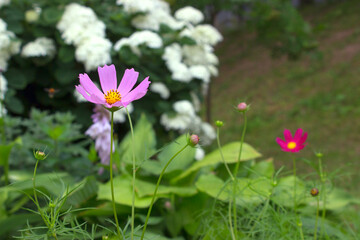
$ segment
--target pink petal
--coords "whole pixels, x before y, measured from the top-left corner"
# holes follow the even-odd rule
[[[290,130],[286,129],[285,128],[284,133],[285,141],[288,142],[292,141],[293,140]]]
[[[87,74],[86,73],[84,74],[79,74],[79,79],[80,83],[85,90],[87,92],[91,95],[95,95],[99,98],[103,98],[103,94],[91,80]]]
[[[137,80],[139,73],[137,72],[132,68],[133,69],[126,69],[122,79],[117,90],[118,90],[121,95],[122,96],[126,96],[134,86]]]
[[[306,146],[302,145],[297,145],[293,150],[292,148],[292,152],[298,152],[304,148]]]
[[[93,94],[90,96],[92,100],[98,104],[105,104],[106,102],[104,98],[105,97],[100,98],[96,95]]]
[[[276,138],[276,142],[280,145],[281,148],[286,148],[286,143],[283,139],[279,138]]]
[[[296,142],[298,142],[300,139],[302,135],[303,131],[300,127],[299,129],[297,129],[294,135],[294,139],[292,139]]]
[[[306,140],[308,135],[306,131],[303,136],[299,139],[298,144],[300,144],[300,145],[304,143]]]
[[[123,101],[119,101],[113,104],[112,105],[112,106],[119,107],[125,107],[123,103],[121,102]]]
[[[106,95],[107,91],[114,89],[113,90],[117,89],[117,80],[115,67],[113,64],[109,66],[105,65],[104,67],[98,67],[98,72],[100,80],[100,83],[103,91]]]
[[[76,85],[75,87],[78,92],[87,100],[90,102],[97,104],[102,104],[102,103],[98,101],[97,97],[94,95],[89,95],[86,91],[82,85]]]
[[[147,93],[150,82],[148,79],[150,78],[148,77],[147,77],[134,89],[123,98],[122,101],[123,105],[126,106],[131,102],[133,101],[141,98]]]

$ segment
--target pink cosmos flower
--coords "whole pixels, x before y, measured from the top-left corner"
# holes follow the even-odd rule
[[[284,131],[285,142],[284,140],[280,138],[276,138],[276,142],[279,144],[283,151],[290,152],[297,152],[303,149],[305,146],[304,144],[307,138],[307,132],[305,132],[301,129],[297,129],[294,135],[294,137],[292,137],[290,130],[286,129]]]
[[[75,86],[77,91],[88,101],[97,104],[101,104],[108,108],[117,107],[125,107],[131,102],[141,98],[146,94],[150,83],[147,76],[136,88],[131,91],[135,84],[137,80],[139,73],[133,69],[126,69],[123,77],[119,85],[117,87],[117,78],[114,64],[109,66],[105,65],[104,67],[98,67],[98,72],[100,80],[102,91],[99,90],[97,86],[93,83],[87,74],[79,74],[80,85]]]

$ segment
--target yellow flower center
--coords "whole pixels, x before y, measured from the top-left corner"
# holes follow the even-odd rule
[[[294,149],[296,147],[296,143],[294,142],[290,142],[287,144],[287,148],[290,149]]]
[[[121,100],[121,96],[119,92],[116,90],[110,89],[112,90],[107,91],[106,95],[105,93],[104,95],[106,102],[111,105],[112,104],[113,104]]]

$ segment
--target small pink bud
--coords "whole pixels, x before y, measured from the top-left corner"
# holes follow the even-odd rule
[[[193,147],[197,145],[199,141],[199,139],[198,135],[196,135],[194,134],[190,136],[188,140],[189,145],[193,146]]]
[[[172,209],[172,205],[170,201],[166,201],[164,204],[164,206],[167,210],[171,210]]]
[[[244,102],[240,102],[242,103],[239,103],[237,107],[238,111],[243,112],[247,111],[248,109],[248,107],[246,103]]]

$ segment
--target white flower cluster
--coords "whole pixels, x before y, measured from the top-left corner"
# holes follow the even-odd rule
[[[55,45],[53,40],[45,37],[40,37],[35,40],[35,41],[27,43],[22,49],[21,54],[24,57],[44,57],[49,56],[47,57],[52,57],[55,55],[56,51]]]
[[[180,9],[175,12],[175,18],[179,20],[181,20],[187,23],[196,24],[198,24],[204,20],[204,16],[203,16],[202,12],[195,8],[190,6],[187,6]]]
[[[123,38],[116,42],[114,46],[114,50],[118,51],[124,46],[129,46],[133,53],[134,53],[139,56],[141,56],[141,52],[138,46],[144,44],[148,47],[151,48],[160,48],[163,46],[163,42],[160,36],[152,31],[145,30],[143,31],[134,32],[129,38]]]
[[[139,15],[132,19],[132,25],[137,28],[157,31],[160,29],[160,25],[164,24],[171,28],[175,30],[180,30],[184,26],[184,22],[176,20],[171,14],[170,6],[167,2],[160,0],[117,0],[117,5],[122,5],[125,11],[132,14],[137,13],[143,13]]]
[[[153,93],[157,93],[159,94],[161,98],[166,99],[168,99],[170,95],[170,91],[169,90],[166,86],[165,84],[158,82],[153,82],[155,83],[151,83],[150,87],[150,91],[155,92]]]
[[[0,0],[0,8],[1,8],[6,5],[9,5],[10,4],[10,0]]]
[[[105,37],[105,24],[99,20],[92,9],[76,3],[72,3],[67,5],[64,13],[56,28],[61,32],[62,37],[67,44],[73,44],[76,48],[75,56],[77,61],[82,62],[85,66],[86,71],[95,70],[98,66],[107,64],[111,62],[110,51],[112,47],[112,43],[107,39]]]
[[[7,66],[8,66],[7,62],[12,55],[19,53],[20,47],[20,42],[15,39],[15,35],[13,32],[7,31],[7,25],[0,17],[0,70],[5,71],[7,70]]]
[[[216,134],[214,129],[209,123],[203,122],[199,116],[197,116],[194,107],[190,101],[186,100],[182,100],[174,103],[173,108],[176,113],[173,117],[165,113],[161,117],[161,124],[168,130],[177,130],[183,133],[189,131],[198,134],[200,137],[202,145],[208,145],[216,138]]]
[[[4,106],[3,102],[5,95],[5,94],[7,90],[7,81],[4,76],[3,76],[0,71],[0,117],[1,117],[6,114],[7,111]]]

